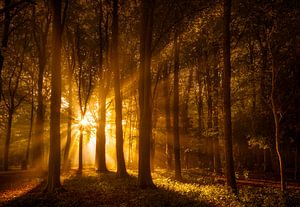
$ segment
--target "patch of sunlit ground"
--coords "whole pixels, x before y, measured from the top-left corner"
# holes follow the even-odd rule
[[[21,184],[20,182],[14,183],[12,183],[8,185],[2,187],[2,189],[0,189],[0,205],[1,207],[1,203],[7,202],[19,197],[20,197],[26,194],[35,188],[40,184],[41,180],[39,179],[27,179],[29,180],[24,180]]]
[[[130,177],[126,179],[117,179],[115,172],[111,172],[103,174],[98,174],[92,169],[84,169],[82,175],[77,175],[75,170],[71,170],[70,172],[63,175],[63,185],[67,192],[48,194],[44,194],[37,191],[13,199],[13,201],[6,204],[8,206],[104,206],[300,206],[300,191],[290,190],[287,197],[283,198],[280,193],[279,189],[275,189],[268,187],[261,187],[239,186],[240,193],[238,198],[232,194],[228,193],[225,186],[219,182],[200,173],[196,173],[197,171],[183,171],[183,181],[180,182],[173,179],[173,172],[169,172],[165,170],[156,170],[153,174],[153,179],[157,189],[139,189],[137,186],[137,171],[129,171]]]

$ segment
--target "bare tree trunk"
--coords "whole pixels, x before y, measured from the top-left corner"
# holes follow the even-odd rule
[[[207,51],[204,55],[205,66],[206,76],[206,85],[207,109],[208,113],[207,118],[207,132],[208,132],[206,136],[207,145],[207,149],[208,165],[211,170],[213,168],[214,158],[213,149],[214,139],[211,135],[213,127],[212,123],[213,119],[212,115],[213,111],[212,89],[212,80],[211,76],[210,67],[208,63],[208,56]]]
[[[112,67],[114,74],[114,86],[115,98],[116,126],[116,143],[117,165],[117,176],[120,177],[126,177],[127,175],[124,156],[123,147],[123,141],[122,118],[122,103],[120,87],[120,77],[118,56],[118,46],[119,48],[118,41],[118,0],[114,0],[113,3],[113,9],[112,32],[112,50],[111,59]]]
[[[215,68],[214,73],[214,84],[213,88],[214,92],[214,97],[213,116],[213,126],[214,134],[213,141],[214,147],[213,145],[214,163],[214,172],[218,174],[222,173],[221,172],[221,161],[220,156],[219,137],[219,124],[218,115],[219,117],[218,109],[219,91],[219,85],[220,81],[219,77],[219,73],[218,69],[220,68]]]
[[[172,144],[171,127],[171,123],[170,102],[169,83],[169,72],[168,65],[166,62],[164,72],[164,92],[165,102],[165,106],[166,130],[166,146],[165,150],[166,156],[166,160],[167,167],[170,171],[172,167]]]
[[[80,126],[79,142],[79,152],[78,156],[79,154],[78,167],[78,173],[82,173],[83,165],[83,126]],[[82,117],[81,121],[83,119]]]
[[[60,118],[61,96],[61,46],[62,42],[61,38],[62,34],[61,13],[61,0],[52,0],[51,3],[53,11],[52,33],[52,54],[51,81],[51,89],[50,120],[50,148],[49,159],[48,180],[46,188],[46,191],[53,192],[57,189],[61,187],[60,178]]]
[[[99,112],[97,133],[96,150],[96,170],[99,172],[106,172],[108,171],[106,165],[105,143],[106,141],[105,129],[106,119],[106,91],[103,90],[99,98]]]
[[[178,36],[178,31],[175,31],[174,42],[175,51],[174,56],[174,86],[173,115],[173,125],[174,141],[173,139],[174,144],[174,148],[175,168],[175,179],[179,179],[178,180],[182,179],[181,174],[181,168],[180,151],[180,147],[179,126],[179,53]]]
[[[70,168],[70,164],[69,155],[71,142],[72,134],[72,123],[73,109],[72,111],[73,103],[73,94],[72,77],[72,73],[70,68],[69,67],[68,80],[68,88],[69,86],[68,99],[69,104],[68,107],[68,113],[67,130],[67,137],[64,154],[64,167],[65,169],[69,169]]]
[[[11,128],[12,126],[13,112],[14,114],[13,110],[10,109],[8,115],[7,126],[7,130],[5,142],[4,153],[4,171],[7,171],[8,169],[8,165],[9,151],[11,135]]]
[[[9,30],[10,25],[11,21],[11,17],[10,10],[8,10],[4,12],[3,30],[1,43],[0,54],[0,100],[1,102],[2,94],[2,72],[4,61],[4,57],[3,50],[5,50],[7,48],[10,31]],[[11,4],[11,0],[5,0],[4,3],[4,8],[9,6]]]
[[[235,176],[234,165],[232,147],[232,135],[231,112],[231,88],[230,84],[231,80],[231,64],[230,59],[231,55],[230,48],[230,32],[231,10],[231,0],[224,0],[224,29],[223,33],[224,43],[224,61],[223,82],[224,104],[224,133],[225,149],[226,171],[226,178],[227,186],[230,187],[233,193],[238,194],[237,189]]]
[[[34,117],[34,106],[33,93],[33,89],[32,87],[31,95],[32,97],[31,104],[30,121],[30,125],[28,139],[26,150],[26,155],[25,159],[24,168],[26,169],[28,168],[29,158],[30,147],[32,136],[33,123]]]
[[[285,169],[285,165],[282,153],[281,144],[281,133],[280,114],[280,110],[276,102],[276,96],[275,92],[276,88],[276,80],[278,72],[277,72],[275,64],[270,45],[270,42],[269,44],[269,48],[271,56],[272,62],[272,76],[271,95],[270,100],[271,98],[271,104],[274,121],[275,133],[275,146],[279,164],[280,177],[281,181],[281,190],[282,192],[286,191],[286,184]]]
[[[152,128],[151,89],[151,50],[152,40],[153,20],[154,4],[154,0],[144,0],[141,5],[142,11],[141,25],[140,42],[140,62],[139,85],[139,106],[140,110],[139,127],[139,153],[138,170],[139,168],[138,177],[138,183],[139,187],[143,188],[154,187],[151,175],[150,160],[150,152],[151,144]]]

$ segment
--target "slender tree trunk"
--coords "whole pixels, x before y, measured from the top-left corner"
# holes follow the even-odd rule
[[[61,38],[62,34],[61,13],[61,0],[52,0],[51,3],[53,11],[52,21],[52,54],[51,81],[51,93],[50,116],[50,149],[49,158],[48,181],[46,191],[53,192],[57,189],[61,187],[60,178],[60,118],[61,96],[61,45],[62,43]]]
[[[141,25],[140,42],[140,62],[139,85],[139,105],[140,109],[139,128],[139,155],[138,170],[139,168],[138,177],[138,185],[142,188],[154,187],[151,175],[150,160],[151,137],[152,135],[152,125],[151,92],[151,50],[152,40],[153,20],[154,4],[154,0],[144,0],[141,5],[142,11]]]
[[[4,57],[3,50],[5,50],[7,48],[10,31],[8,30],[10,29],[11,17],[10,10],[8,10],[4,12],[3,30],[1,43],[0,54],[0,102],[2,97],[1,95],[2,93],[2,71],[4,63]],[[11,4],[11,0],[5,0],[4,3],[4,7],[7,7]]]
[[[281,135],[280,112],[279,108],[276,102],[276,96],[275,92],[276,88],[276,76],[277,72],[276,67],[274,62],[274,58],[271,51],[270,45],[269,44],[269,49],[271,53],[272,59],[272,76],[271,95],[270,100],[271,98],[271,104],[274,121],[275,133],[275,146],[279,164],[279,168],[281,181],[281,190],[282,192],[286,191],[286,184],[285,169],[285,165],[282,153],[281,144]]]
[[[178,31],[175,31],[174,44],[175,49],[174,58],[174,86],[173,115],[173,129],[174,141],[173,139],[174,147],[175,168],[175,179],[181,180],[179,179],[183,178],[181,176],[181,168],[180,151],[180,147],[179,126],[179,53],[178,36]]]
[[[123,147],[123,141],[122,118],[122,103],[120,87],[120,77],[118,56],[118,46],[119,48],[118,41],[118,0],[114,0],[113,3],[113,9],[112,32],[112,47],[111,62],[114,74],[114,86],[115,98],[116,126],[116,143],[117,165],[117,176],[120,177],[126,177],[127,175],[124,156]]]
[[[224,104],[224,133],[225,149],[226,171],[226,176],[227,186],[230,187],[233,193],[238,194],[237,189],[235,176],[233,156],[232,147],[232,135],[231,112],[231,88],[230,84],[231,80],[231,64],[230,59],[231,55],[230,48],[230,33],[231,11],[231,0],[224,0],[224,29],[223,33],[224,43],[224,59],[223,82]]]
[[[214,97],[213,116],[213,123],[214,135],[213,140],[214,148],[213,152],[214,156],[214,172],[218,174],[222,173],[221,172],[221,161],[220,156],[219,137],[219,122],[218,117],[219,115],[218,110],[219,90],[219,84],[220,82],[219,77],[219,73],[218,68],[215,68],[214,73],[214,89],[213,87],[214,93]]]
[[[37,110],[37,114],[35,130],[35,134],[33,144],[33,167],[39,171],[42,169],[43,151],[43,143],[44,123],[44,111],[43,96],[42,92],[43,88],[43,81],[44,73],[46,62],[46,58],[44,55],[40,55],[39,60],[38,84],[38,98],[37,102],[38,102]]]
[[[212,131],[213,127],[212,123],[213,119],[212,115],[213,111],[212,89],[212,81],[210,69],[208,62],[208,55],[209,54],[205,53],[205,60],[206,80],[206,85],[207,109],[208,113],[207,118],[207,139],[206,137],[207,143],[207,147],[208,165],[210,169],[212,169],[214,161],[213,146],[214,143],[213,136],[211,136]]]
[[[34,117],[34,109],[33,92],[33,87],[32,90],[32,94],[31,92],[32,97],[31,104],[30,121],[30,125],[28,139],[26,150],[25,164],[24,168],[26,169],[28,168],[29,158],[30,147],[32,136],[33,123]]]
[[[78,172],[79,174],[82,173],[83,165],[83,126],[80,126],[79,142],[79,152],[78,150],[79,154],[77,155],[79,155],[78,166]]]
[[[165,102],[165,106],[166,130],[166,146],[165,150],[166,156],[166,161],[167,167],[170,171],[172,168],[172,145],[171,126],[171,122],[170,103],[169,84],[169,78],[168,65],[166,62],[165,66],[164,83],[164,92]]]
[[[298,168],[299,158],[299,152],[298,145],[298,141],[296,141],[295,157],[294,164],[294,179],[297,180],[298,178],[298,170],[299,166]]]
[[[64,154],[64,167],[65,169],[69,169],[70,168],[70,164],[69,155],[71,143],[72,133],[72,123],[73,109],[72,111],[73,103],[73,92],[72,77],[72,73],[70,68],[69,67],[68,80],[68,85],[69,89],[68,98],[69,105],[68,106],[68,112],[67,129],[67,137]]]
[[[11,135],[12,122],[13,116],[13,110],[9,109],[7,124],[7,130],[5,142],[4,155],[4,171],[7,171],[8,170],[9,152],[10,143]]]
[[[202,132],[204,127],[203,126],[203,106],[202,89],[202,81],[200,71],[200,58],[199,60],[199,65],[196,72],[196,80],[198,84],[198,91],[196,95],[197,108],[198,120],[198,127],[199,139],[202,139]],[[198,149],[199,162],[200,160],[201,162],[201,149]]]

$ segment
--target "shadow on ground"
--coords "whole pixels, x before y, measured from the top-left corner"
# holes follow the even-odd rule
[[[160,207],[165,206],[211,206],[210,204],[185,196],[173,191],[164,188],[150,189],[139,189],[137,186],[137,177],[131,176],[125,179],[120,179],[116,177],[116,174],[111,172],[103,174],[98,174],[89,172],[82,175],[77,175],[75,174],[71,176],[64,181],[63,186],[66,190],[66,192],[49,193],[42,193],[43,183],[25,194],[10,201],[2,205],[5,206],[27,207],[36,206],[47,206],[51,207],[58,206],[86,206],[90,207],[97,206],[156,206]]]

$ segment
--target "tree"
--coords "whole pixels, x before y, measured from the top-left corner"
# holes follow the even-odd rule
[[[139,158],[138,167],[139,171],[138,176],[138,185],[142,188],[154,187],[151,175],[150,158],[150,153],[152,129],[152,120],[151,97],[151,54],[152,36],[153,24],[154,0],[143,0],[141,5],[142,11],[141,23],[140,32],[140,60],[139,83],[139,107],[140,111],[139,136]]]
[[[119,67],[118,40],[118,23],[118,0],[114,0],[113,3],[113,7],[112,30],[112,44],[111,63],[114,76],[114,82],[115,104],[115,110],[116,116],[115,120],[116,124],[116,143],[117,165],[117,176],[120,177],[126,177],[127,175],[124,157],[123,146],[123,141],[122,118],[122,103],[120,87],[120,76]]]
[[[181,174],[181,168],[180,151],[180,147],[179,126],[179,48],[180,46],[178,42],[178,32],[176,29],[175,33],[174,40],[175,53],[174,51],[174,80],[173,78],[174,84],[174,89],[173,110],[173,137],[175,165],[175,178],[179,180],[182,179]]]
[[[36,46],[38,59],[38,86],[37,109],[37,114],[35,125],[35,136],[33,136],[33,145],[32,149],[33,165],[37,170],[41,170],[42,165],[40,164],[43,159],[43,141],[44,127],[45,117],[44,119],[45,111],[45,107],[43,93],[43,82],[47,61],[47,51],[48,33],[50,25],[51,20],[50,15],[49,6],[47,2],[42,2],[45,4],[39,8],[39,7],[34,6],[33,9],[32,21],[34,26],[33,27],[33,33],[34,41]],[[37,8],[39,16],[43,13],[42,17],[37,17],[36,10]]]
[[[163,70],[164,78],[163,88],[165,101],[165,106],[166,132],[166,146],[165,150],[167,161],[167,166],[169,170],[171,170],[172,164],[172,145],[171,126],[171,120],[170,115],[171,117],[170,102],[169,81],[169,67],[167,61],[164,66],[164,72]]]
[[[99,3],[99,30],[98,29],[99,37],[99,75],[99,90],[98,101],[99,105],[98,114],[96,141],[95,166],[98,172],[107,172],[106,161],[106,152],[105,148],[106,136],[105,132],[106,118],[106,98],[109,91],[110,81],[110,76],[107,74],[109,73],[108,66],[108,53],[109,49],[108,44],[109,39],[108,38],[108,25],[109,17],[107,13],[105,25],[105,42],[103,40],[102,30],[103,14],[103,9],[102,0],[100,0]],[[103,67],[103,60],[104,42],[106,46],[106,68]]]
[[[61,0],[51,0],[52,12],[52,56],[51,79],[51,93],[50,116],[50,143],[49,164],[47,185],[45,190],[49,192],[53,192],[61,187],[60,178],[60,119],[61,97],[61,60],[62,30],[63,26],[61,20]]]
[[[231,88],[230,84],[231,80],[231,76],[230,47],[230,34],[231,4],[231,0],[224,0],[224,14],[223,37],[223,55],[224,60],[223,81],[223,87],[224,109],[224,132],[225,148],[226,174],[226,178],[227,186],[230,187],[233,193],[237,194],[237,189],[235,177],[234,166],[233,156],[232,149],[232,135],[231,112],[231,91],[230,93]]]
[[[4,90],[2,94],[3,100],[5,104],[7,111],[8,116],[7,121],[7,129],[4,150],[4,170],[7,171],[8,169],[9,152],[11,136],[13,117],[17,109],[25,98],[27,94],[23,95],[19,93],[18,93],[20,89],[22,74],[24,70],[25,58],[25,53],[28,46],[27,33],[22,41],[24,42],[22,46],[22,50],[18,51],[18,53],[16,57],[17,63],[17,64],[12,67],[10,66],[9,70],[11,70],[8,77],[7,78],[8,82],[6,83],[7,87],[7,90]]]

